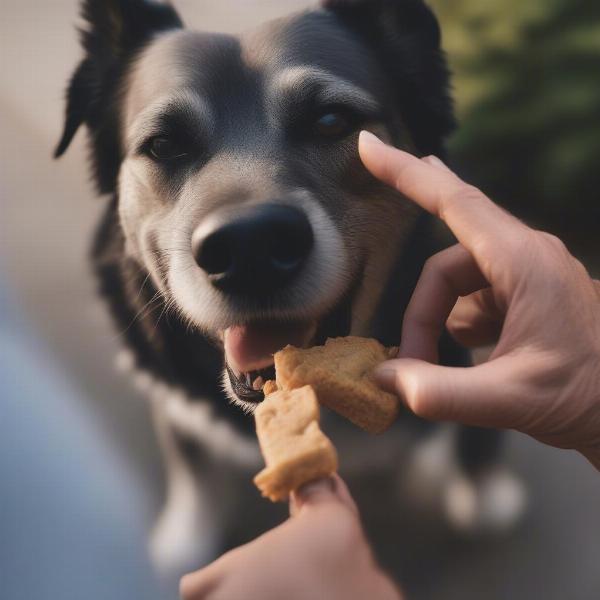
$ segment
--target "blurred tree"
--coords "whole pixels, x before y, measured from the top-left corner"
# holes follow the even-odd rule
[[[460,126],[449,147],[454,165],[468,179],[482,188],[516,214],[561,235],[580,252],[592,257],[599,254],[600,242],[600,1],[591,0],[429,0],[442,22],[444,42],[455,77],[454,82]]]

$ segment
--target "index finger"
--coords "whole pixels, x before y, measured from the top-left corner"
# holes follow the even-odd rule
[[[446,167],[435,166],[425,159],[420,159],[408,153],[385,144],[369,132],[362,131],[359,142],[359,153],[366,168],[377,178],[393,187],[427,211],[443,220],[453,232],[461,244],[472,253],[485,275],[489,264],[488,248],[493,248],[493,259],[498,264],[514,246],[515,234],[520,235],[526,226],[494,203],[478,189],[466,183]]]

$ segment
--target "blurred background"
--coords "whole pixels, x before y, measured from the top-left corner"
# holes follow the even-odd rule
[[[59,558],[75,553],[82,561],[54,569],[60,598],[81,597],[73,572],[92,574],[102,554],[102,577],[135,571],[151,580],[143,539],[162,501],[163,477],[146,403],[113,365],[121,343],[97,297],[87,258],[91,236],[106,199],[96,197],[88,178],[84,137],[80,133],[63,161],[50,160],[62,126],[63,91],[80,55],[75,32],[78,9],[76,0],[1,0],[0,16],[0,309],[0,596],[9,600],[34,597],[35,585]],[[562,237],[597,278],[600,272],[600,3],[581,0],[430,0],[440,18],[452,70],[460,127],[450,143],[451,164],[463,175],[521,217]],[[600,476],[577,455],[546,448],[514,433],[509,436],[507,461],[529,487],[530,508],[519,528],[497,539],[465,539],[403,513],[387,483],[375,475],[371,484],[354,490],[381,558],[415,599],[530,598],[592,600],[600,594]],[[175,0],[175,4],[189,27],[234,32],[309,4],[299,0]],[[98,542],[99,531],[127,531],[127,543]],[[99,487],[88,486],[91,464],[103,475]],[[48,473],[69,478],[73,485],[57,489]],[[136,594],[123,582],[123,598],[151,597],[147,591]],[[71,515],[85,516],[89,528],[69,525]],[[78,485],[77,473],[86,470],[86,478]],[[236,542],[252,534],[238,531]]]
[[[494,199],[529,221],[562,237],[572,251],[594,263],[599,260],[598,227],[600,220],[600,175],[597,158],[600,151],[600,4],[586,0],[430,0],[442,23],[444,42],[455,75],[454,84],[460,127],[451,142],[451,155],[456,167],[469,179],[490,193]]]

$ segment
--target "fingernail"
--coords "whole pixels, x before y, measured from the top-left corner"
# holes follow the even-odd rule
[[[361,130],[359,137],[359,142],[363,144],[367,144],[384,145],[384,142],[371,132],[366,130]]]

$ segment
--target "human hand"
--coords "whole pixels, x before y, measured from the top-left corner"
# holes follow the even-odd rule
[[[493,203],[479,190],[462,181],[434,156],[421,159],[381,143],[374,135],[362,132],[359,147],[362,160],[372,174],[445,222],[460,243],[434,256],[426,263],[404,318],[399,358],[382,364],[376,375],[380,386],[397,394],[415,414],[427,419],[456,421],[475,426],[516,429],[552,446],[579,450],[600,470],[600,285],[592,280],[583,265],[571,255],[559,239],[544,232],[533,230]],[[471,347],[498,341],[487,363],[467,369],[436,366],[438,341],[445,326],[457,340]]]
[[[309,484],[293,495],[290,504],[292,516],[286,522],[249,543],[229,552],[205,568],[184,577],[179,585],[182,600],[232,600],[254,598],[265,600],[361,600],[365,598],[376,600],[400,600],[400,595],[392,582],[377,566],[363,531],[356,506],[345,484],[338,476]]]

